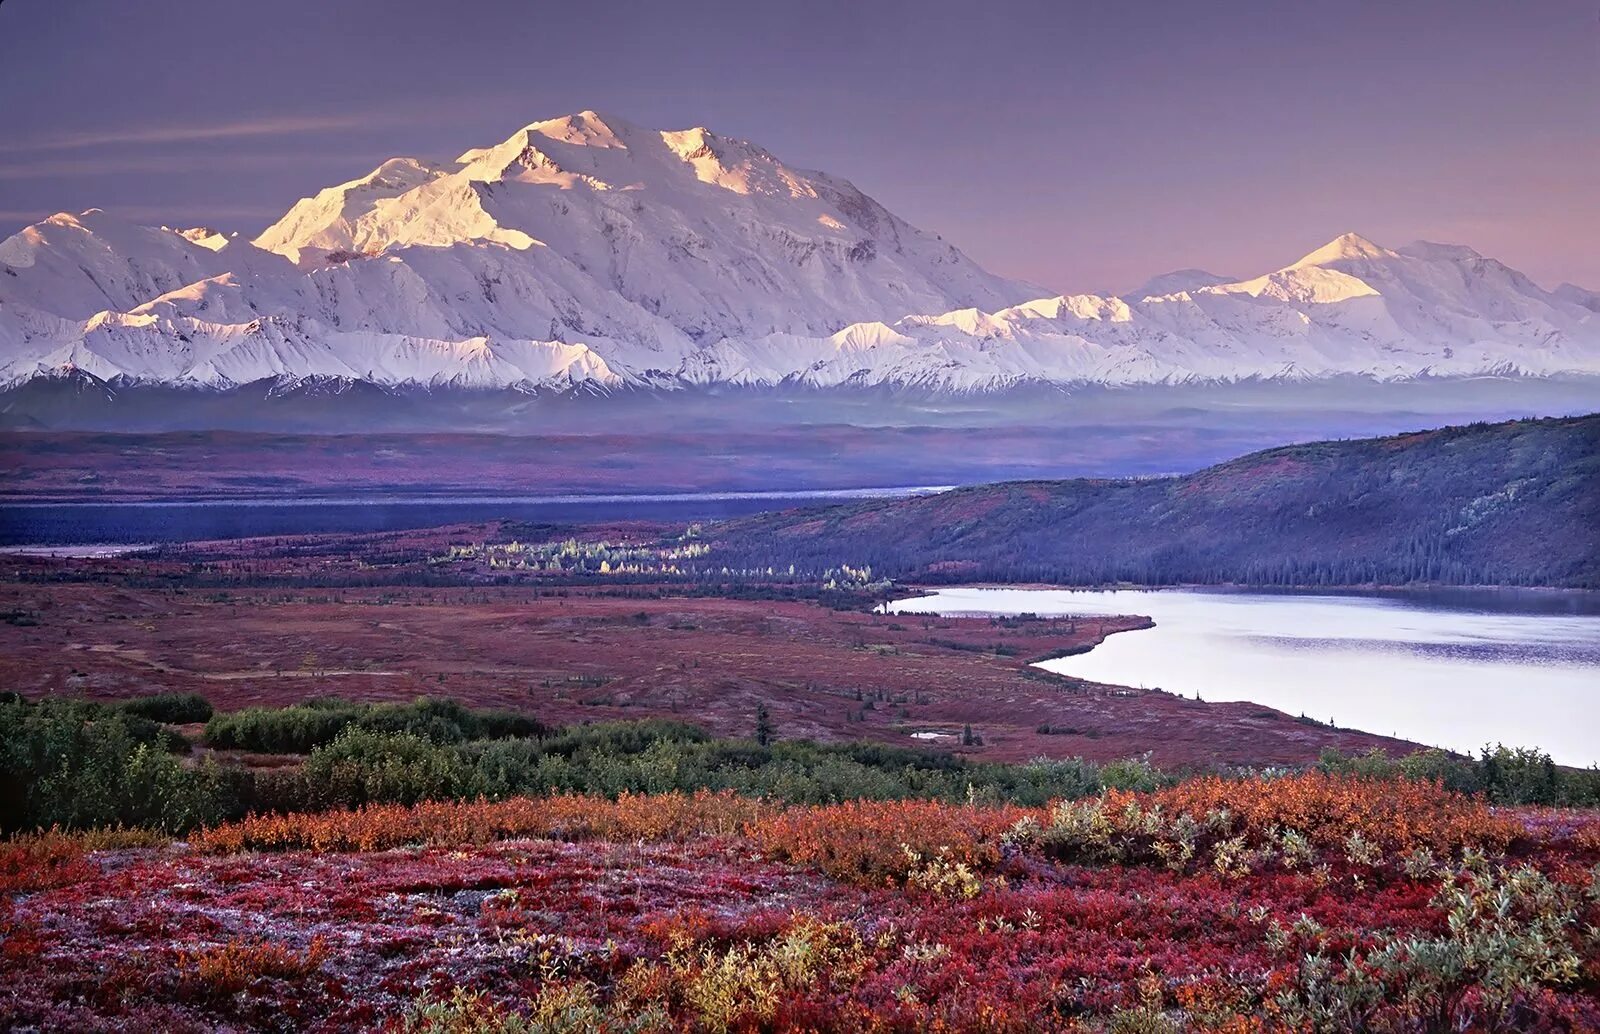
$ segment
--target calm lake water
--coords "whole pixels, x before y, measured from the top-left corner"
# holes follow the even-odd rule
[[[1493,743],[1544,748],[1561,764],[1600,765],[1600,598],[1595,594],[1449,590],[1388,594],[1278,594],[1196,590],[1098,591],[956,588],[887,605],[891,612],[996,615],[1137,614],[1151,616],[1157,627],[1117,634],[1086,654],[1044,662],[1041,667],[1067,675],[1113,684],[1152,687],[1215,701],[1246,700],[1337,724],[1468,752]]]
[[[270,535],[373,532],[507,519],[533,522],[586,523],[620,520],[642,520],[685,523],[859,499],[901,497],[945,490],[937,485],[786,492],[720,492],[681,494],[570,495],[533,497],[383,497],[340,499],[268,499],[0,505],[0,546],[174,542]]]

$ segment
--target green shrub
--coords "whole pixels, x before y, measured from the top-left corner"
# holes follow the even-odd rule
[[[304,774],[312,799],[324,806],[355,807],[370,803],[392,803],[411,804],[426,800],[446,800],[475,796],[475,774],[461,750],[452,746],[435,743],[410,732],[385,733],[355,728],[343,730],[330,744],[316,748],[304,764]]]
[[[409,733],[437,743],[461,743],[469,740],[544,735],[550,729],[533,717],[505,711],[468,709],[457,701],[422,697],[410,703],[361,704],[325,697],[286,708],[250,708],[214,716],[207,724],[206,741],[214,747],[272,753],[309,753],[317,747],[331,743],[341,732],[350,727],[384,733]]]
[[[423,699],[406,704],[360,704],[325,698],[282,709],[255,708],[213,715],[206,728],[212,745],[309,755],[303,765],[263,771],[215,763],[190,764],[176,755],[190,746],[175,731],[145,714],[179,715],[180,702],[135,707],[74,701],[0,702],[0,832],[58,826],[140,825],[176,832],[252,811],[297,811],[387,803],[575,792],[614,796],[627,792],[721,790],[801,804],[906,798],[1043,805],[1054,800],[1078,801],[1108,789],[1153,790],[1175,781],[1144,757],[1099,765],[1079,759],[1000,764],[873,743],[828,744],[717,739],[695,726],[660,719],[583,725],[552,731],[525,715],[471,710],[454,701]],[[1427,779],[1501,803],[1600,804],[1600,773],[1560,769],[1542,752],[1497,749],[1473,760],[1433,749],[1394,760],[1379,751],[1353,757],[1327,751],[1318,767],[1374,779]]]
[[[1409,779],[1434,781],[1453,791],[1466,794],[1475,794],[1482,791],[1482,774],[1478,766],[1470,759],[1451,754],[1439,748],[1431,748],[1415,752],[1400,759],[1398,765],[1400,774]]]
[[[707,741],[712,737],[702,729],[690,724],[663,719],[644,719],[638,721],[594,723],[565,728],[546,738],[542,748],[545,752],[569,757],[582,754],[638,753],[655,742],[663,740],[688,743]]]
[[[119,706],[124,713],[168,724],[189,724],[209,721],[213,714],[213,707],[205,698],[195,693],[164,693],[123,701]]]
[[[270,753],[308,753],[316,747],[331,742],[355,717],[354,710],[313,705],[284,708],[247,708],[239,711],[217,714],[206,723],[205,740],[210,746],[221,749],[236,749]]]
[[[69,829],[134,824],[174,832],[236,816],[240,775],[212,763],[189,767],[169,751],[170,734],[154,721],[96,705],[73,702],[49,702],[36,705],[0,703],[0,833],[60,826]]]
[[[1153,791],[1175,781],[1153,766],[1148,753],[1138,758],[1113,761],[1101,767],[1099,774],[1103,788],[1145,792]]]
[[[1350,775],[1373,779],[1393,779],[1400,775],[1399,765],[1383,748],[1374,748],[1365,754],[1347,755],[1336,748],[1324,748],[1319,757],[1318,768],[1327,774]]]
[[[1497,747],[1483,749],[1476,759],[1452,754],[1436,748],[1417,751],[1396,760],[1379,748],[1353,757],[1330,747],[1322,753],[1317,767],[1324,772],[1376,779],[1409,779],[1434,781],[1458,792],[1480,795],[1493,804],[1582,807],[1600,805],[1600,771],[1564,769],[1556,765],[1550,755],[1537,749]]]
[[[1568,803],[1565,783],[1549,754],[1531,749],[1514,749],[1498,745],[1492,750],[1485,746],[1480,755],[1480,767],[1485,794],[1492,803],[1550,805]]]

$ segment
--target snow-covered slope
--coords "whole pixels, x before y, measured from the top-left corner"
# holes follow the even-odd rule
[[[1038,289],[990,275],[948,244],[901,221],[844,180],[790,168],[754,144],[719,136],[701,128],[672,133],[643,129],[618,119],[587,112],[526,126],[495,147],[472,150],[448,165],[395,158],[368,176],[302,201],[255,242],[309,267],[321,263],[329,252],[375,255],[407,248],[498,244],[509,251],[503,261],[545,279],[574,268],[625,302],[665,319],[697,342],[776,333],[828,333],[853,320],[890,318],[960,305],[997,306],[1023,299]]]
[[[1145,282],[1140,288],[1119,296],[1127,300],[1135,301],[1154,296],[1163,296],[1231,282],[1233,278],[1194,268],[1186,268],[1158,275]]]
[[[1195,269],[1165,274],[1126,296],[1058,295],[987,273],[947,243],[902,221],[842,179],[790,168],[760,147],[698,129],[658,132],[590,112],[529,125],[502,142],[443,162],[396,157],[366,176],[302,199],[252,243],[206,230],[135,227],[98,212],[55,216],[0,243],[0,385],[76,370],[110,381],[224,389],[256,381],[347,380],[406,386],[554,390],[727,385],[884,386],[973,393],[1034,384],[1144,384],[1358,376],[1392,381],[1423,377],[1600,375],[1600,296],[1569,285],[1547,292],[1516,271],[1461,246],[1420,243],[1392,250],[1347,234],[1279,270],[1239,282]]]
[[[0,299],[8,305],[22,306],[72,319],[83,319],[105,310],[118,311],[131,308],[156,295],[227,270],[217,250],[196,242],[181,231],[130,225],[94,208],[79,215],[57,214],[0,242],[0,274],[5,278]]]

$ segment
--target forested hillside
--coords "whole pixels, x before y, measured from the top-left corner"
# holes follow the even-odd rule
[[[1027,481],[972,487],[932,496],[773,513],[722,525],[717,554],[732,566],[768,565],[817,571],[844,563],[871,566],[874,575],[934,582],[986,580],[1013,581],[1332,585],[1436,583],[1600,587],[1600,415],[1454,427],[1375,439],[1313,443],[1261,451],[1187,476],[1144,480]]]

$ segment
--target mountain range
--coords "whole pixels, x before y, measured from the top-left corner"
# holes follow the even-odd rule
[[[716,388],[891,389],[972,396],[1025,388],[1299,382],[1352,377],[1388,382],[1486,377],[1581,378],[1600,376],[1600,294],[1569,285],[1547,291],[1519,272],[1463,246],[1421,242],[1391,249],[1348,233],[1281,268],[1246,280],[1181,269],[1126,295],[1060,294],[988,272],[942,238],[908,224],[842,178],[790,167],[759,146],[704,130],[656,131],[588,111],[523,127],[504,141],[445,161],[391,158],[368,175],[301,200],[252,241],[212,230],[135,226],[99,210],[53,216],[0,242],[0,389],[71,376],[115,389],[149,386],[207,391],[320,389],[503,390],[537,395]]]

